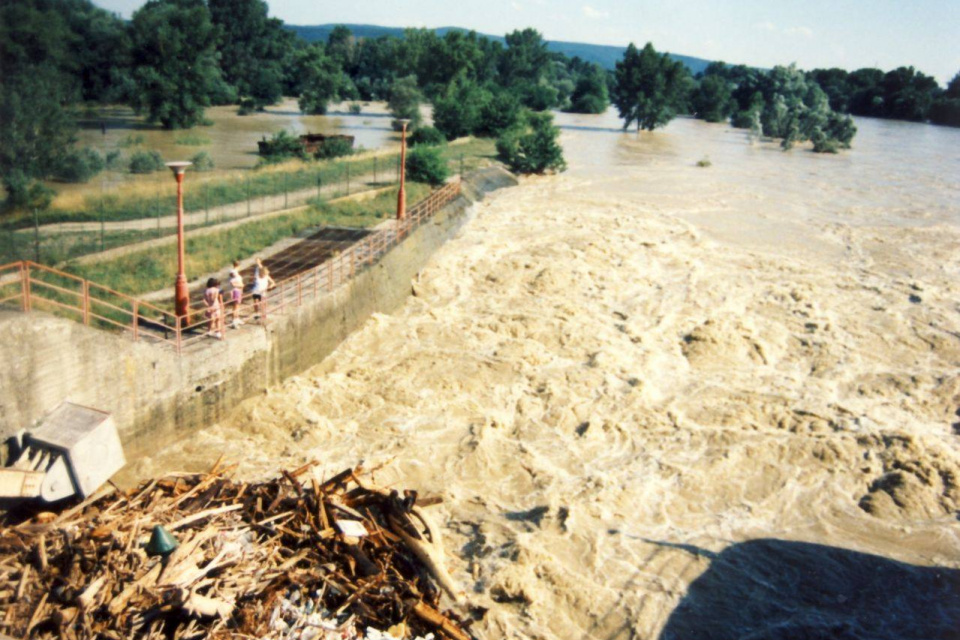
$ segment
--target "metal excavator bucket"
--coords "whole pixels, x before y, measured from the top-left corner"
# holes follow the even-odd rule
[[[74,496],[85,498],[92,494],[126,463],[124,454],[114,421],[109,413],[64,401],[36,427],[23,435],[18,456],[11,466],[0,469],[0,498],[42,499],[48,503]]]

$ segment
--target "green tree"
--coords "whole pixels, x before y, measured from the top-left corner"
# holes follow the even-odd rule
[[[606,72],[597,65],[590,65],[579,77],[573,90],[569,112],[599,114],[605,111],[609,103]]]
[[[484,106],[490,98],[490,94],[479,86],[475,82],[460,75],[448,86],[443,96],[435,99],[433,112],[434,126],[444,134],[448,140],[470,135],[479,129],[481,122],[481,117]]]
[[[418,88],[416,76],[411,75],[396,80],[391,88],[390,97],[388,107],[394,118],[392,125],[395,130],[399,131],[402,127],[399,120],[408,118],[411,122],[407,128],[411,131],[415,130],[422,124],[422,117],[420,113],[420,104],[422,100],[422,95]]]
[[[328,36],[326,49],[326,53],[342,70],[349,71],[353,65],[355,48],[355,39],[350,29],[343,25],[337,25],[332,30]]]
[[[302,80],[302,91],[298,103],[302,112],[309,114],[322,114],[326,113],[329,102],[339,99],[349,81],[336,61],[326,55],[320,46],[312,45],[301,51],[298,66]]]
[[[34,206],[48,198],[48,191],[37,181],[49,176],[56,170],[63,155],[73,142],[76,126],[63,107],[79,97],[78,84],[73,73],[77,70],[69,53],[74,37],[61,13],[50,3],[25,1],[0,4],[0,177],[7,192],[7,205],[11,207]]]
[[[561,145],[558,144],[559,130],[552,124],[553,119],[550,113],[531,113],[524,118],[523,124],[504,133],[496,142],[498,156],[513,172],[527,174],[533,173],[541,174],[547,171],[563,171],[566,167]]]
[[[930,109],[930,121],[936,124],[954,126],[960,126],[960,73],[957,73],[949,83],[944,93],[935,100]]]
[[[698,87],[692,97],[692,105],[695,116],[710,122],[723,122],[732,114],[735,104],[732,98],[732,91],[727,80],[718,75],[709,75],[702,78]]]
[[[188,128],[203,122],[204,108],[211,104],[211,97],[226,90],[216,59],[216,42],[217,30],[211,21],[210,12],[202,0],[151,0],[134,13],[131,25],[133,45],[133,74],[136,84],[133,105],[139,109],[146,109],[150,122],[158,122],[167,129]]]
[[[475,134],[484,137],[498,137],[504,132],[516,126],[519,122],[522,112],[522,107],[518,98],[508,90],[502,89],[492,95],[482,106],[480,112],[480,121],[474,130]]]
[[[658,127],[666,125],[676,114],[678,104],[682,97],[681,93],[685,85],[683,77],[689,73],[681,63],[672,61],[666,54],[658,54],[649,42],[640,52],[631,42],[626,51],[623,60],[616,63],[615,75],[616,79],[612,100],[624,122],[623,129],[627,130],[633,122],[637,122],[637,133],[642,129],[652,131]]]
[[[294,48],[295,34],[285,29],[281,20],[269,18],[267,3],[262,0],[208,0],[212,20],[218,29],[217,46],[220,64],[224,79],[235,88],[239,96],[251,100],[253,108],[258,109],[277,102],[282,96],[284,76],[283,64]]]

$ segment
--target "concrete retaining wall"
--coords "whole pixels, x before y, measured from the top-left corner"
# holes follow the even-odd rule
[[[0,437],[4,438],[37,420],[66,399],[113,413],[129,460],[221,419],[239,402],[320,362],[374,312],[388,313],[398,307],[411,292],[410,282],[431,256],[463,223],[471,200],[461,197],[408,237],[380,261],[326,297],[271,319],[270,327],[249,326],[229,333],[228,341],[211,341],[179,357],[169,349],[141,343],[43,313],[0,312]],[[501,170],[487,169],[469,178],[464,192],[474,200],[495,189],[517,183],[511,176]]]

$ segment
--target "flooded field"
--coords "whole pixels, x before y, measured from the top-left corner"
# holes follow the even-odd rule
[[[460,235],[441,250],[413,285],[415,294],[396,315],[374,317],[322,364],[239,406],[233,417],[132,466],[141,478],[169,470],[206,468],[221,454],[239,463],[239,475],[256,478],[316,457],[328,474],[357,463],[376,468],[379,483],[443,496],[433,518],[444,524],[451,573],[486,612],[474,629],[482,638],[953,638],[960,625],[960,136],[960,130],[862,119],[854,150],[837,156],[781,151],[772,143],[750,145],[743,132],[682,118],[654,134],[621,133],[615,116],[557,116],[570,170],[559,176],[530,178],[480,204]]]
[[[158,151],[165,161],[185,160],[204,150],[214,160],[215,170],[204,177],[255,167],[259,159],[257,142],[284,129],[295,136],[306,133],[337,133],[355,136],[355,149],[375,149],[393,144],[399,145],[399,134],[391,129],[391,117],[384,103],[361,103],[362,113],[349,114],[348,103],[333,104],[325,116],[311,116],[300,113],[296,99],[288,98],[262,112],[238,117],[236,105],[208,108],[205,112],[211,126],[200,126],[187,130],[166,130],[148,123],[126,106],[110,107],[82,115],[77,145],[95,147],[103,156],[118,150],[124,158],[116,170],[105,171],[87,184],[71,184],[57,183],[53,185],[60,196],[56,204],[61,206],[85,195],[108,194],[131,183],[149,186],[156,182],[166,185],[170,180],[167,174],[131,174],[127,169],[130,156],[137,151]]]

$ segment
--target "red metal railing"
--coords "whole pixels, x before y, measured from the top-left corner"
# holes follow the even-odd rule
[[[460,194],[460,181],[443,186],[409,209],[406,219],[389,228],[371,234],[330,260],[278,282],[257,304],[248,297],[236,308],[229,304],[221,306],[218,320],[211,321],[205,311],[191,311],[186,317],[179,317],[170,311],[76,276],[29,261],[21,261],[0,266],[0,307],[15,308],[27,312],[35,309],[50,311],[94,327],[127,332],[137,341],[144,340],[168,345],[178,353],[216,332],[224,339],[231,318],[266,324],[269,317],[286,313],[331,292],[366,267],[373,264],[443,207]]]

